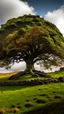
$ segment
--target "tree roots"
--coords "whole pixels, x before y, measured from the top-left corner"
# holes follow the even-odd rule
[[[46,77],[44,78],[49,77],[46,73],[40,71],[36,71],[36,70],[31,69],[29,70],[22,71],[16,74],[11,76],[9,79],[10,80],[15,80],[20,79],[18,78],[24,75],[29,74],[30,74],[34,77],[38,77],[38,76],[42,77]]]

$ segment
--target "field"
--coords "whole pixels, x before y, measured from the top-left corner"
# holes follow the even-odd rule
[[[35,86],[0,86],[0,114],[14,114],[12,113],[21,114],[64,114],[64,83],[52,83],[54,84],[50,83],[52,84],[39,85]],[[61,72],[49,73],[50,77],[57,78],[61,76],[63,77],[64,75],[64,71],[59,71]],[[21,80],[31,80],[34,79],[30,76],[32,75],[25,75],[27,76],[22,76],[22,77],[18,79]],[[2,76],[1,74],[0,81],[2,80],[3,81],[8,79],[9,76],[10,78],[10,74],[7,75],[2,77]],[[42,79],[42,77],[37,77],[40,79]]]
[[[2,80],[6,80],[12,75],[17,74],[14,72],[12,73],[0,73],[0,78],[1,82]]]
[[[9,113],[13,108],[17,108],[19,109],[18,114],[24,114],[22,113],[27,112],[31,110],[37,109],[39,107],[44,107],[48,105],[49,104],[51,104],[55,102],[59,102],[60,100],[64,100],[64,83],[60,83],[56,84],[42,85],[32,87],[28,87],[16,86],[12,86],[8,87],[10,86],[6,87],[8,86],[5,87],[1,86],[0,89],[0,109],[4,109],[5,108],[8,112],[5,113],[8,114],[9,114]],[[54,114],[53,112],[52,114]]]

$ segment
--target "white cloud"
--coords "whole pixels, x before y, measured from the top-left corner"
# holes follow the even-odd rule
[[[23,62],[16,63],[16,61],[13,66],[7,70],[7,69],[4,68],[6,67],[0,68],[0,73],[6,73],[15,72],[24,71],[26,68],[26,64],[23,60]]]
[[[16,61],[14,64],[11,68],[12,71],[16,72],[20,71],[24,71],[26,68],[26,64],[23,60],[23,62],[16,63]]]
[[[49,12],[45,15],[45,19],[55,24],[63,35],[64,37],[64,5],[61,7],[60,8],[60,9],[52,11],[54,12]]]
[[[16,17],[21,16],[25,14],[35,14],[34,8],[32,6],[28,6],[30,5],[26,2],[25,2],[18,0],[0,0],[0,25],[6,22],[8,19]]]

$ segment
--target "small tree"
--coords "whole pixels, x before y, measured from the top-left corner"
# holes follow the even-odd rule
[[[39,26],[35,26],[33,27],[25,33],[23,37],[19,37],[18,33],[17,32],[17,31],[13,33],[8,35],[5,39],[4,42],[5,40],[3,47],[3,53],[1,53],[1,58],[4,53],[5,57],[3,58],[5,65],[9,65],[12,61],[14,64],[14,61],[18,62],[23,61],[25,61],[27,65],[27,67],[26,71],[23,72],[26,73],[32,73],[30,74],[35,75],[35,73],[33,71],[33,67],[34,63],[38,60],[46,59],[48,58],[42,58],[47,54],[52,54],[59,55],[59,53],[55,50],[58,50],[54,47],[56,46],[57,47],[55,43],[52,38],[50,38],[49,32],[44,28]],[[20,74],[21,76],[21,73]]]

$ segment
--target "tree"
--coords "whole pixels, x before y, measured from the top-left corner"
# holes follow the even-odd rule
[[[59,51],[61,50],[61,46],[59,49],[56,42],[53,41],[55,40],[51,38],[49,32],[44,28],[40,26],[35,26],[33,27],[26,32],[22,37],[19,36],[17,31],[16,31],[11,34],[10,34],[5,38],[3,46],[3,50],[1,54],[0,52],[1,58],[4,53],[5,57],[3,58],[4,62],[5,65],[9,65],[12,61],[14,64],[14,61],[18,62],[23,61],[25,61],[27,65],[27,67],[26,71],[20,73],[16,76],[22,75],[20,74],[30,73],[35,76],[36,75],[37,75],[39,74],[35,74],[34,70],[33,69],[34,67],[33,66],[36,61],[41,60],[48,60],[49,58],[48,59],[48,54],[51,55],[58,55],[58,57],[60,52],[60,56],[61,57],[63,56],[61,52]],[[64,49],[63,47],[62,49]]]

